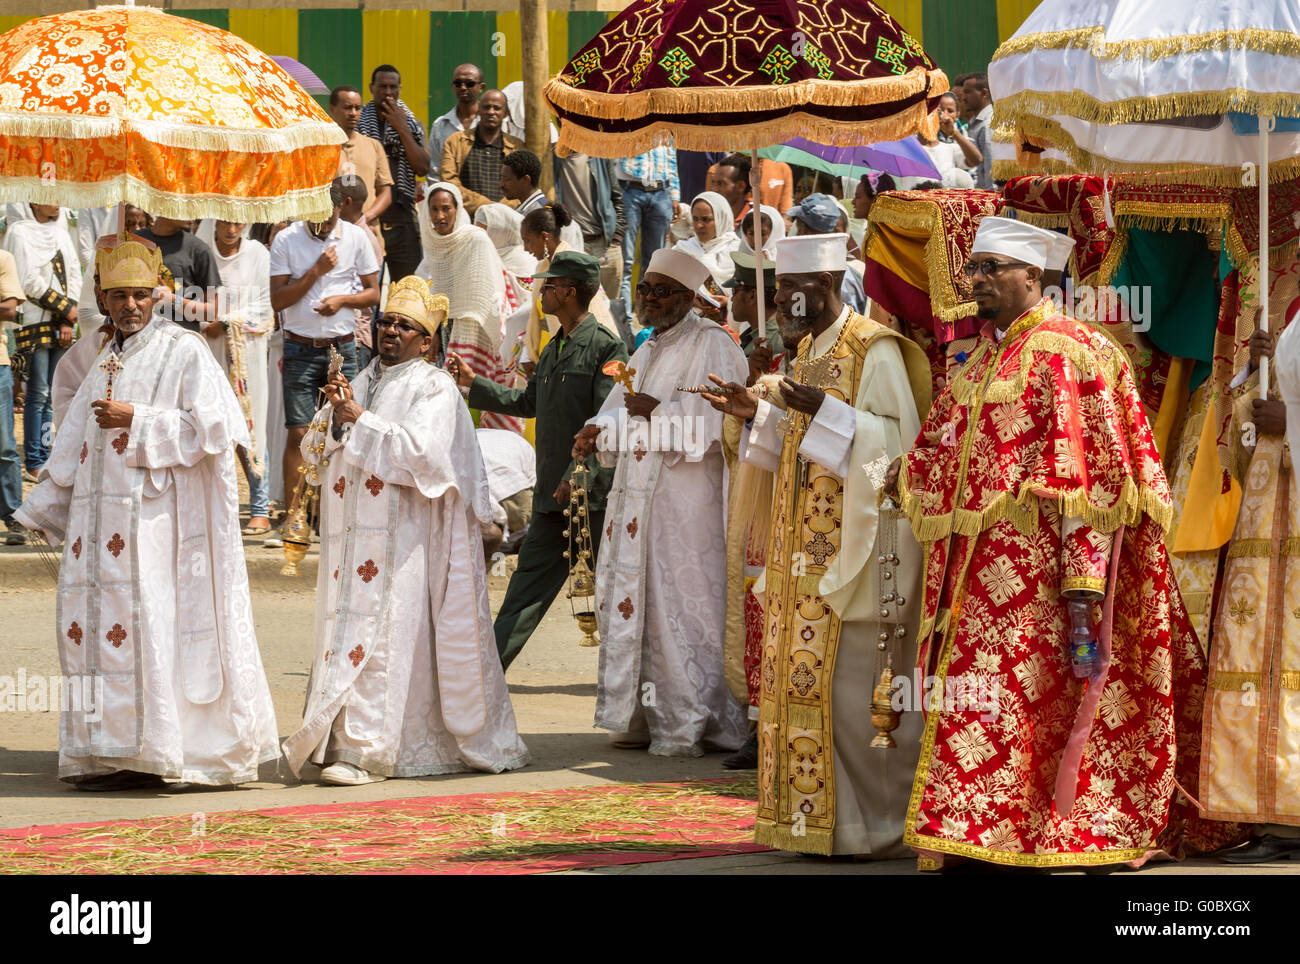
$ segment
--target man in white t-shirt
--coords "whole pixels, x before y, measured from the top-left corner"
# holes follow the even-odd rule
[[[357,374],[357,354],[355,336],[358,310],[379,305],[378,263],[372,243],[364,231],[340,218],[344,190],[341,177],[331,185],[332,215],[325,222],[296,222],[276,235],[270,251],[271,296],[273,309],[280,312],[284,339],[282,370],[282,388],[287,436],[283,461],[285,485],[290,511],[294,506],[298,469],[302,462],[299,446],[318,404],[318,394],[325,384],[331,346],[343,356],[343,372],[349,380]]]

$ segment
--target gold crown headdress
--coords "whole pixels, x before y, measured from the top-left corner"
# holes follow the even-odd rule
[[[163,267],[161,251],[142,240],[122,240],[110,249],[97,245],[95,263],[99,287],[103,291],[115,288],[154,288],[159,285],[161,272]]]
[[[413,320],[427,331],[431,336],[435,334],[439,325],[446,319],[450,306],[445,295],[434,295],[430,293],[427,283],[415,276],[408,276],[390,285],[384,312],[400,314]]]

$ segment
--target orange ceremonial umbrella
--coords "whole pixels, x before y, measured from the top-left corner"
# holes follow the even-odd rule
[[[180,219],[209,217],[240,222],[270,222],[293,218],[322,218],[330,215],[329,186],[336,173],[344,133],[275,61],[233,34],[152,8],[127,5],[70,12],[31,20],[0,36],[0,199],[78,207],[101,207],[128,201],[156,215]]]

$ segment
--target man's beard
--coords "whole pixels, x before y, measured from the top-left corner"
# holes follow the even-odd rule
[[[114,319],[114,327],[122,336],[128,336],[138,332],[147,324],[148,316],[142,314],[137,317],[132,317],[128,319]]]
[[[689,307],[679,314],[675,314],[672,308],[652,309],[643,306],[644,323],[650,327],[662,331],[673,327],[686,317],[690,310]]]
[[[976,317],[987,320],[994,320],[998,317],[999,311],[995,306],[977,307]]]

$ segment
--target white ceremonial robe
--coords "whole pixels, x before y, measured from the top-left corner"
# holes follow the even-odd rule
[[[58,430],[72,401],[86,376],[98,359],[99,350],[113,337],[97,331],[98,323],[89,326],[83,322],[81,326],[82,334],[69,348],[61,358],[55,369],[51,384],[52,421],[54,429]],[[104,319],[96,314],[100,324]],[[79,315],[83,308],[79,304]]]
[[[893,735],[896,749],[870,748],[875,731],[870,721],[872,692],[878,680],[875,659],[880,632],[896,628],[878,621],[879,523],[873,470],[882,478],[890,461],[910,448],[921,426],[899,345],[894,338],[881,337],[867,349],[854,406],[827,395],[810,424],[798,452],[806,459],[831,469],[844,480],[841,552],[832,560],[820,586],[821,595],[843,622],[832,678],[831,709],[836,812],[832,853],[890,858],[910,856],[911,850],[902,844],[906,813],[920,750],[923,716],[918,707],[908,707]],[[898,588],[905,596],[906,651],[893,663],[896,675],[904,678],[914,668],[922,555],[905,518],[897,523]],[[762,400],[750,430],[742,435],[741,459],[768,471],[777,471],[783,438],[777,428],[782,411]],[[810,360],[832,349],[848,311],[813,342]],[[766,580],[761,576],[753,591],[761,598]]]
[[[15,516],[27,527],[44,531],[52,545],[63,544],[57,607],[57,639],[65,677],[90,676],[103,679],[102,719],[70,710],[61,714],[59,777],[69,779],[127,769],[200,784],[233,784],[256,779],[259,764],[279,757],[274,710],[256,639],[240,530],[232,445],[247,443],[246,427],[228,383],[200,337],[156,317],[125,343],[113,398],[135,406],[130,429],[100,429],[92,417],[91,402],[104,397],[106,374],[93,365],[69,407],[40,481]]]
[[[324,438],[321,496],[321,538],[316,621],[317,646],[302,727],[284,742],[285,756],[296,775],[308,759],[320,765],[343,761],[384,776],[407,777],[473,770],[499,772],[528,764],[528,751],[520,740],[493,633],[480,524],[491,519],[488,486],[470,415],[452,378],[420,358],[384,370],[377,358],[353,380],[354,398],[366,411],[335,440],[332,432],[308,431],[301,450],[311,463],[321,458],[312,449]]]
[[[267,445],[268,391],[268,345],[274,318],[270,296],[270,256],[266,247],[255,240],[244,239],[235,253],[227,259],[213,246],[212,255],[223,282],[218,294],[218,304],[224,310],[221,319],[229,325],[240,325],[243,338],[245,379],[253,444],[256,450],[251,454],[259,459]],[[230,356],[227,331],[207,340],[210,349],[229,377]],[[268,459],[282,458],[282,453],[267,452]]]
[[[726,686],[723,670],[726,565],[724,530],[725,498],[721,416],[699,395],[676,392],[677,387],[707,384],[708,373],[742,384],[748,374],[746,357],[723,328],[691,311],[679,324],[642,345],[630,358],[635,390],[660,400],[651,420],[627,419],[622,384],[616,384],[591,424],[602,424],[600,461],[617,466],[607,504],[605,537],[598,554],[596,585],[598,623],[601,641],[595,726],[615,731],[649,734],[651,754],[670,756],[699,756],[707,749],[738,749],[747,733],[745,711]]]

